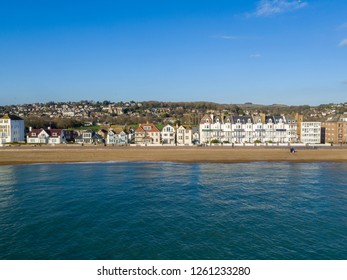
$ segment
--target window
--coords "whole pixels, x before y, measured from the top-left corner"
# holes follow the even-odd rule
[[[36,133],[32,133],[32,136],[36,136]]]

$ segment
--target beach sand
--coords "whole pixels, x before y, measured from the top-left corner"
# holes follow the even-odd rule
[[[241,147],[242,148],[224,147],[135,147],[74,146],[63,145],[61,146],[31,147],[24,146],[18,147],[4,147],[0,148],[0,165],[8,165],[38,163],[88,162],[127,161],[159,161],[182,162],[255,162],[263,161],[288,162],[347,162],[347,148],[343,148],[327,147],[315,149],[311,148],[297,148],[297,153],[290,153],[289,148]]]

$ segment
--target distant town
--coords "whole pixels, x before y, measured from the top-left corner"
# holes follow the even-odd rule
[[[209,102],[163,102],[153,101],[137,102],[85,101],[75,102],[55,102],[0,106],[0,144],[4,145],[13,143],[26,144],[70,144],[136,145],[189,145],[280,144],[347,144],[347,103],[335,104],[291,106],[278,104],[270,105],[259,105],[250,103],[240,104],[220,104]]]

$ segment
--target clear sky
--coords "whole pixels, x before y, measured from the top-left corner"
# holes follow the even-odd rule
[[[70,0],[10,0],[0,0],[0,105],[55,101],[104,100],[116,101],[209,101],[221,103],[241,103],[250,102],[262,104],[282,103],[290,105],[307,104],[338,103],[347,101],[347,0],[318,0],[314,1],[268,0],[259,1],[237,0]]]

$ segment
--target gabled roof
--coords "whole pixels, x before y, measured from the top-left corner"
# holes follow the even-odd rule
[[[274,117],[272,116],[266,116],[265,119],[265,123],[275,123]]]
[[[207,119],[209,123],[213,123],[211,122],[213,121],[210,115],[209,114],[205,114],[200,121],[200,125],[201,124],[207,123],[206,122]]]
[[[118,130],[110,129],[108,133],[108,134],[112,136],[113,135],[128,134],[129,134],[128,132],[122,129],[116,129]]]
[[[285,119],[287,123],[293,122],[291,123],[296,123],[297,122],[294,117],[287,115],[286,114]]]
[[[193,127],[192,130],[193,135],[194,133],[198,133],[199,135],[199,128],[197,127]]]
[[[285,123],[285,120],[283,116],[274,116],[273,118],[276,124],[281,122],[279,121],[282,120],[282,123]]]
[[[47,131],[49,132],[48,133],[50,137],[60,137],[63,131],[62,129],[51,129]],[[56,136],[53,136],[54,133],[56,133]]]
[[[234,124],[238,123],[245,124],[249,123],[253,123],[253,120],[251,116],[233,116],[232,119]]]
[[[177,128],[179,129],[192,130],[192,127],[189,125],[181,125]]]
[[[28,136],[30,138],[38,138],[38,135],[44,131],[47,135],[49,135],[49,131],[48,133],[45,129],[41,128],[39,129],[31,129],[33,130],[29,131]]]
[[[145,132],[143,128],[142,127],[138,127],[135,131],[135,133],[144,133]]]
[[[18,116],[10,114],[3,114],[5,115],[1,115],[0,118],[0,119],[4,119],[17,120],[24,120]]]
[[[255,116],[254,115],[253,120],[255,124],[259,123],[262,123],[262,118],[259,116]]]
[[[153,124],[152,123],[149,123],[145,124],[140,124],[138,128],[137,128],[135,132],[142,132],[140,133],[147,132],[160,132],[158,128]]]
[[[119,127],[115,128],[111,128],[109,131],[114,131],[112,132],[118,134],[122,132],[123,132],[127,133],[123,127]]]

